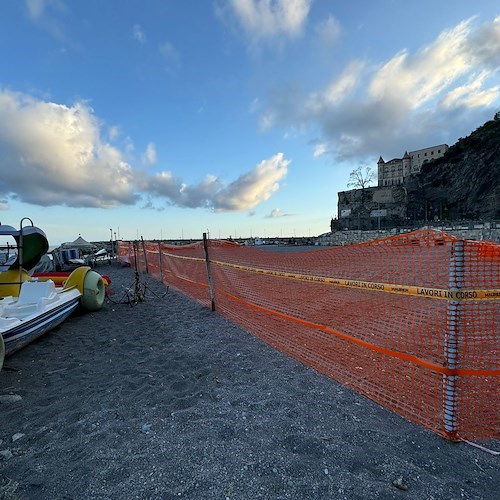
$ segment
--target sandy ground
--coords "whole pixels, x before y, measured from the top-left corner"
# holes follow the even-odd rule
[[[154,280],[142,278],[148,285],[146,299],[134,306],[107,302],[98,313],[74,315],[56,329],[8,358],[0,375],[0,498],[5,499],[389,499],[498,499],[500,490],[499,458],[464,443],[452,444],[278,352],[225,319],[172,289],[162,298],[165,288]],[[133,288],[134,271],[114,265],[97,269],[112,278],[113,299],[117,302],[126,297],[126,288]],[[490,448],[499,449],[498,443],[487,443]]]

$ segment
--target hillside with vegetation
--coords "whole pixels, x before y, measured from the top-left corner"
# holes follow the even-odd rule
[[[490,220],[500,219],[500,110],[494,118],[478,128],[467,137],[459,139],[447,152],[443,157],[423,165],[421,173],[410,178],[406,184],[408,195],[408,218],[416,220]]]

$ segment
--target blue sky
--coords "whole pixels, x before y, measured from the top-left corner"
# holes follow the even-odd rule
[[[0,222],[16,226],[26,216],[46,232],[52,245],[75,239],[79,234],[91,241],[110,239],[110,230],[122,239],[199,238],[208,230],[212,237],[317,235],[328,231],[330,218],[337,215],[337,192],[346,190],[350,171],[361,165],[375,166],[380,154],[387,160],[412,150],[443,143],[452,144],[492,117],[500,108],[500,9],[498,1],[354,0],[349,2],[318,0],[0,0]]]

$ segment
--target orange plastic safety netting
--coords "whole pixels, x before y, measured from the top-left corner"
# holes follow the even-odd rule
[[[239,245],[226,241],[209,241],[207,245],[208,261],[203,242],[185,246],[174,246],[156,242],[119,243],[120,259],[130,259],[132,264],[208,306],[214,301],[218,311],[275,348],[352,388],[391,410],[430,429],[448,439],[498,439],[500,435],[500,351],[499,347],[500,287],[500,245],[492,242],[463,241],[443,232],[426,229],[357,245],[301,252],[277,253]]]

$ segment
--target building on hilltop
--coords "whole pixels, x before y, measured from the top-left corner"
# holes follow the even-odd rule
[[[377,163],[378,167],[378,186],[395,186],[403,184],[406,178],[410,175],[419,173],[423,164],[441,157],[445,154],[448,149],[447,143],[414,151],[406,152],[402,159],[396,158],[385,163],[381,155]]]
[[[411,176],[420,173],[424,164],[442,157],[450,149],[446,143],[436,146],[408,152],[401,158],[395,158],[385,163],[381,156],[378,162],[378,186],[355,189],[338,193],[338,220],[336,224],[340,229],[357,229],[364,230],[399,226],[408,222],[410,218],[415,218],[419,215],[426,220],[430,212],[429,204],[424,201],[411,201],[408,192],[408,188]],[[441,206],[441,212],[445,210]]]

